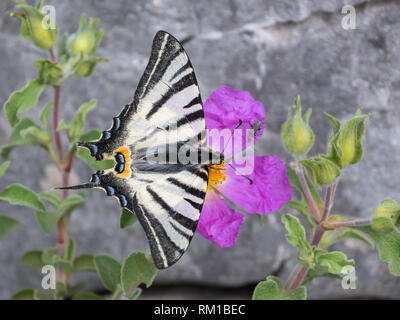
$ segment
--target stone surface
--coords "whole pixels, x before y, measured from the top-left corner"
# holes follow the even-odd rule
[[[98,108],[88,118],[88,128],[108,128],[113,116],[131,99],[148,58],[152,38],[158,29],[168,30],[179,39],[189,39],[185,45],[195,68],[204,99],[221,84],[248,91],[265,105],[267,112],[267,127],[257,149],[258,154],[276,154],[289,161],[281,143],[279,131],[293,98],[300,93],[303,106],[314,108],[311,123],[318,136],[313,153],[322,152],[330,130],[322,111],[326,111],[344,120],[349,117],[360,107],[371,115],[367,123],[364,160],[358,165],[347,169],[340,183],[333,212],[353,216],[367,216],[383,198],[392,197],[399,202],[400,169],[396,164],[400,163],[400,110],[398,104],[400,96],[400,4],[396,1],[333,0],[329,1],[308,0],[198,1],[171,0],[145,1],[70,1],[48,1],[55,5],[60,30],[72,32],[77,28],[81,12],[100,18],[106,33],[98,53],[111,61],[99,65],[91,78],[69,81],[62,90],[61,117],[69,120],[78,106],[92,98],[98,98]],[[190,249],[176,266],[160,273],[155,284],[193,284],[225,288],[252,285],[274,272],[285,280],[295,260],[295,250],[286,243],[280,219],[281,212],[268,216],[262,227],[255,216],[247,216],[234,248],[220,249],[197,234]],[[101,191],[91,191],[86,206],[72,217],[70,235],[77,240],[79,253],[107,254],[121,260],[134,250],[149,250],[139,224],[122,232],[119,228],[119,206],[115,200],[105,197]],[[48,236],[41,234],[30,210],[1,203],[1,211],[17,218],[24,223],[16,232],[0,243],[0,298],[8,298],[17,289],[40,285],[40,272],[17,266],[20,257],[25,250],[53,246],[56,241],[55,233]],[[309,286],[310,298],[400,298],[400,280],[390,275],[385,264],[378,260],[376,253],[355,242],[349,241],[336,245],[357,260],[358,290],[343,290],[338,281],[322,278]],[[0,104],[4,103],[11,92],[24,86],[37,73],[32,63],[44,55],[19,35],[19,22],[3,14],[0,18]],[[30,148],[16,150],[11,154],[12,165],[0,183],[2,187],[17,181],[39,192],[51,164],[42,151]],[[357,13],[357,29],[346,31],[341,26],[341,7],[346,4],[354,5]],[[85,165],[76,160],[73,167],[78,180],[87,181],[90,173]],[[0,118],[0,143],[5,143],[11,130],[3,113]],[[39,101],[41,107],[51,99],[52,91],[46,91]],[[0,3],[1,12],[12,8],[12,0],[7,0]],[[84,275],[90,278],[93,287],[101,287],[95,275]],[[28,114],[37,118],[37,109]]]

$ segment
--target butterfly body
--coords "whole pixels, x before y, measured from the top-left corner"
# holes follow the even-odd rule
[[[115,159],[115,167],[104,171],[98,171],[92,175],[90,186],[101,188],[110,196],[116,197],[122,207],[126,207],[136,215],[146,233],[155,265],[161,269],[166,268],[178,261],[188,247],[194,234],[206,194],[210,163],[221,163],[222,155],[207,148],[204,115],[200,94],[192,65],[181,44],[171,35],[160,30],[155,36],[149,62],[140,81],[132,102],[124,107],[118,116],[114,117],[111,127],[96,141],[82,143],[78,145],[88,148],[93,156],[98,160],[105,159]]]

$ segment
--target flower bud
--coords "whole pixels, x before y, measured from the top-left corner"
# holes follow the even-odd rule
[[[394,201],[390,199],[384,199],[380,204],[373,212],[372,226],[375,230],[384,231],[391,231],[396,229],[396,225],[398,225],[400,221],[399,222],[400,212],[400,205]]]
[[[340,176],[341,172],[339,167],[333,162],[325,158],[321,157],[312,158],[305,160],[300,161],[307,171],[310,177],[314,183],[318,186],[327,185],[331,184]]]
[[[348,121],[344,127],[341,131],[338,138],[337,144],[341,152],[341,156],[342,164],[343,168],[344,168],[351,164],[354,164],[360,161],[362,157],[362,139],[365,133],[365,120],[368,116],[368,114],[364,115],[358,115],[357,116]]]
[[[342,129],[339,120],[328,114],[325,113],[332,125],[334,130],[334,134],[329,143],[328,149],[329,153],[328,158],[337,164],[340,168],[344,168],[352,164],[358,163],[362,157],[362,139],[365,133],[365,120],[369,114],[361,115],[359,110],[355,116],[347,122]]]
[[[312,146],[314,142],[314,134],[309,124],[309,119],[311,115],[312,110],[308,109],[304,116],[301,115],[301,110],[300,97],[294,100],[294,105],[289,108],[288,116],[287,121],[283,124],[282,129],[282,138],[284,142],[286,149],[291,153],[297,155],[303,155],[307,153]],[[294,111],[294,116],[292,119],[292,111]]]
[[[55,62],[54,62],[47,60],[39,60],[34,63],[34,64],[38,69],[38,78],[40,82],[49,85],[60,85],[63,79],[63,69],[60,65]]]
[[[82,14],[80,23],[78,31],[74,34],[71,35],[68,39],[67,48],[69,55],[73,56],[86,55],[93,55],[95,52],[100,42],[103,35],[103,30],[101,29],[95,32],[95,28],[100,21],[97,19],[90,18],[88,27],[85,30],[86,24],[86,15]]]
[[[12,13],[11,15],[21,19],[22,23],[21,28],[22,35],[29,40],[33,42],[35,46],[42,49],[47,50],[51,49],[54,45],[56,41],[57,37],[57,27],[54,29],[50,28],[46,28],[43,23],[45,16],[37,9],[28,5],[22,4],[20,5],[16,6],[24,11],[23,13]]]
[[[87,77],[91,75],[95,67],[99,62],[108,61],[107,59],[103,58],[95,57],[91,57],[91,58],[78,62],[74,74],[79,77]]]

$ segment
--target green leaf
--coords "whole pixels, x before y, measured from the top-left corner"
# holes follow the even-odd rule
[[[8,161],[4,162],[1,166],[0,164],[0,178],[2,177],[9,166],[10,165],[10,161]]]
[[[266,281],[263,281],[258,284],[255,289],[252,298],[254,300],[306,300],[306,287],[300,287],[293,290],[286,290],[283,288],[279,278],[273,276],[269,276]]]
[[[383,261],[388,263],[390,272],[396,276],[400,276],[400,232],[396,230],[397,231],[387,232],[387,233],[374,230],[371,226],[359,226],[354,228],[360,230],[370,236],[375,243],[377,247],[379,254],[379,258]]]
[[[111,257],[105,256],[100,255],[95,257],[95,264],[97,272],[105,288],[111,291],[113,291],[120,282],[121,274],[121,267],[120,263]]]
[[[349,265],[354,266],[355,264],[353,259],[349,260],[345,254],[341,252],[337,251],[332,251],[334,252],[318,253],[316,256],[316,261],[319,265],[327,267],[328,272],[334,274],[341,274],[344,267]]]
[[[100,170],[105,170],[111,168],[115,166],[115,161],[113,160],[103,160],[99,161],[95,160],[95,158],[91,156],[89,151],[87,148],[79,147],[77,151],[77,156],[90,167],[95,171]]]
[[[306,220],[310,228],[312,233],[314,232],[315,228],[315,224],[312,218],[311,214],[309,210],[308,204],[305,200],[301,202],[292,200],[291,200],[285,204],[287,206],[291,208],[296,210],[301,213]]]
[[[58,213],[54,212],[46,211],[41,211],[37,210],[36,212],[35,210],[35,217],[38,224],[41,229],[44,233],[49,234],[53,231],[57,224],[57,223],[61,217]]]
[[[38,80],[42,83],[48,85],[54,86],[58,85],[59,86],[63,84],[63,68],[56,62],[55,62],[48,60],[39,60],[35,61],[34,66],[38,68]]]
[[[81,293],[76,295],[71,299],[73,300],[104,300],[104,298],[92,292],[84,292],[86,293]]]
[[[122,210],[120,218],[120,228],[123,229],[128,227],[135,223],[137,220],[137,219],[131,211],[125,208],[122,208]]]
[[[66,199],[61,202],[57,209],[57,213],[61,216],[71,213],[71,212],[80,207],[83,206],[86,200],[86,195],[83,193],[79,194],[73,195],[67,197]]]
[[[329,230],[325,231],[325,232],[320,242],[320,243],[319,247],[323,249],[327,248],[338,241],[343,239],[350,238],[356,239],[365,243],[372,248],[376,247],[375,246],[371,239],[365,234],[361,231],[349,228],[345,227],[347,228],[342,228],[334,230]]]
[[[74,259],[75,255],[76,248],[76,244],[74,240],[71,238],[69,238],[67,243],[65,247],[64,254],[64,259],[71,262],[72,263]]]
[[[152,283],[157,274],[158,271],[151,259],[146,258],[145,254],[138,252],[133,252],[129,257],[125,259],[122,266],[121,275],[121,281],[122,287],[125,293],[129,291],[132,286],[138,285],[142,283],[146,284],[146,287],[149,287]]]
[[[42,268],[44,264],[42,260],[42,257],[43,251],[39,250],[31,250],[33,251],[28,251],[24,253],[23,257],[21,259],[21,264],[24,266],[35,268]]]
[[[47,131],[49,131],[50,126],[49,125],[49,117],[54,105],[53,102],[49,102],[43,109],[40,114],[40,118],[41,122],[45,125]]]
[[[314,267],[314,253],[311,245],[307,242],[304,228],[301,224],[298,218],[288,214],[282,215],[282,221],[285,225],[285,227],[288,232],[286,236],[288,240],[293,246],[297,247],[298,251],[297,257],[300,263],[310,268]]]
[[[39,126],[32,121],[32,120],[28,118],[24,118],[17,123],[14,127],[10,136],[7,144],[2,147],[1,152],[1,157],[8,158],[9,154],[13,148],[18,147],[31,145],[32,146],[43,146],[40,142],[28,135],[28,136],[24,135],[25,130],[29,128],[34,127],[39,128]]]
[[[73,296],[77,294],[81,291],[86,287],[87,283],[86,281],[81,281],[73,285],[71,285],[67,284],[67,295],[69,296]]]
[[[8,202],[13,205],[25,206],[38,211],[45,211],[45,207],[43,203],[36,194],[35,192],[28,188],[19,184],[12,184],[3,189],[3,190],[0,194],[0,199]]]
[[[287,174],[287,176],[291,185],[299,191],[302,197],[302,198],[306,199],[306,196],[302,187],[299,179],[295,170],[291,168],[289,164],[286,164]],[[312,197],[320,210],[324,207],[324,203],[315,187],[305,173],[305,175],[306,181],[310,190]],[[307,202],[307,206],[308,208],[308,204]]]
[[[101,135],[101,131],[96,129],[93,129],[83,134],[79,139],[80,142],[88,142],[93,141],[99,139]]]
[[[33,293],[34,300],[56,300],[56,294],[55,290],[41,291],[43,290],[34,290],[34,295]]]
[[[40,199],[45,201],[52,205],[55,208],[57,208],[61,203],[62,202],[61,197],[59,192],[53,191],[49,191],[51,192],[42,192],[38,195]]]
[[[45,87],[45,85],[40,83],[38,80],[30,80],[27,84],[23,89],[14,92],[7,100],[4,105],[4,110],[6,114],[8,120],[11,126],[15,126],[19,122],[18,114],[27,111],[36,105],[39,98]]]
[[[5,215],[0,215],[0,240],[4,239],[7,236],[15,230],[20,224],[18,221],[12,218]]]
[[[14,300],[33,300],[34,298],[34,289],[30,288],[26,288],[21,290],[20,290],[13,295],[11,299]]]
[[[94,260],[94,256],[90,254],[82,254],[74,260],[73,264],[73,268],[72,272],[89,271],[96,271],[95,261]]]
[[[88,112],[96,107],[97,102],[94,98],[88,102],[83,104],[75,114],[69,126],[69,136],[70,136],[72,140],[78,139],[82,135],[83,131],[83,128],[85,124],[85,119]]]
[[[55,291],[56,291],[55,293],[57,297],[62,297],[66,296],[67,292],[67,290],[66,286],[63,282],[57,281],[56,283],[56,287]]]
[[[43,251],[42,252],[41,260],[43,261],[43,264],[54,265],[54,262],[57,260],[58,256],[58,249],[56,248],[50,248]]]
[[[327,252],[323,250],[316,249],[315,260],[316,265],[313,269],[309,269],[302,283],[303,286],[308,283],[314,279],[318,277],[325,277],[336,278],[341,279],[345,275],[346,275],[345,271],[348,266],[354,267],[355,263],[353,259],[347,259],[347,257],[344,253],[336,251],[331,252]]]

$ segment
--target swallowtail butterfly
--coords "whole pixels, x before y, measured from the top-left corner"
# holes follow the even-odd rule
[[[125,207],[135,214],[143,228],[148,239],[154,263],[160,269],[166,268],[177,262],[187,249],[196,229],[202,207],[205,199],[208,182],[209,166],[213,163],[220,163],[222,158],[220,153],[212,151],[206,147],[205,121],[201,97],[192,65],[180,42],[167,32],[159,31],[153,41],[150,59],[136,90],[133,101],[124,107],[118,116],[114,117],[111,128],[103,133],[98,141],[79,143],[80,146],[88,148],[92,156],[98,160],[107,159],[115,159],[116,164],[114,168],[94,173],[91,178],[91,182],[83,185],[65,187],[69,189],[92,188],[102,188],[109,196],[117,197],[121,206]],[[182,161],[178,155],[183,152],[184,156],[189,153],[197,155],[196,161]],[[154,157],[165,161],[149,161],[149,154]],[[168,141],[164,141],[168,131]]]

